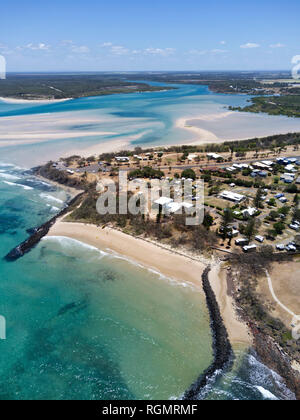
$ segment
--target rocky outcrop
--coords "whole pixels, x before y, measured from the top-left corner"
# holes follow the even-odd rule
[[[5,256],[5,260],[9,262],[15,261],[21,257],[28,252],[39,243],[42,238],[47,235],[51,227],[53,226],[57,219],[65,215],[69,211],[71,206],[75,204],[84,193],[82,192],[72,199],[63,210],[51,219],[39,227],[38,228],[30,229],[32,233],[29,238],[12,250]]]
[[[186,400],[196,400],[201,398],[201,393],[207,385],[226,369],[231,367],[234,357],[233,351],[229,340],[227,331],[222,318],[215,294],[210,284],[209,277],[210,267],[207,267],[203,273],[202,278],[203,288],[206,296],[206,300],[210,315],[211,323],[211,327],[213,335],[213,346],[214,360],[211,365],[185,393],[183,399]]]

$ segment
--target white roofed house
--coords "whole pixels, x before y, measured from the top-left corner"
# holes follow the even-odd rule
[[[252,164],[253,167],[257,169],[264,170],[272,171],[273,170],[272,165],[266,164],[269,163],[274,164],[270,161],[271,162],[265,161],[264,163],[262,162],[256,162]]]
[[[297,169],[295,169],[295,165],[291,164],[290,164],[285,167],[285,168],[287,172],[297,172]]]
[[[207,153],[207,157],[210,159],[216,160],[223,159],[223,156],[220,155],[216,153]]]
[[[187,212],[194,208],[193,204],[192,204],[188,202],[183,202],[179,201],[177,202],[170,198],[166,197],[160,197],[160,198],[154,201],[154,204],[161,206],[162,206],[166,213],[173,214],[183,209]]]
[[[115,157],[115,160],[118,162],[128,162],[130,161],[129,157],[117,156],[119,157]]]
[[[250,207],[242,211],[242,213],[245,219],[246,218],[252,217],[254,216],[258,213],[258,209],[253,207],[254,208]]]
[[[224,191],[220,194],[220,198],[222,198],[226,200],[233,201],[231,202],[239,203],[246,199],[246,196],[232,192],[233,191]]]
[[[168,197],[165,197],[163,196],[161,197],[155,201],[154,200],[154,204],[155,204],[159,205],[164,206],[168,205],[174,201],[174,200]]]
[[[190,161],[192,161],[198,157],[198,155],[196,154],[189,154],[187,159]]]

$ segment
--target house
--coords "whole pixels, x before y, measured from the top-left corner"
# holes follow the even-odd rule
[[[189,154],[187,159],[190,161],[191,161],[197,158],[199,156],[196,154]]]
[[[272,171],[272,167],[271,166],[264,163],[258,162],[257,162],[252,165],[252,166],[257,169],[261,170],[265,170]]]
[[[138,155],[134,155],[133,157],[138,160],[143,160],[143,157],[142,157]]]
[[[228,235],[233,238],[238,236],[239,234],[239,230],[233,228],[231,233]]]
[[[229,191],[224,191],[220,194],[220,198],[222,198],[226,200],[233,201],[231,202],[239,203],[243,201],[246,197],[243,195],[239,194]]]
[[[232,167],[227,167],[226,170],[228,172],[233,173],[231,172],[236,172],[237,171],[237,167],[236,169],[233,165]]]
[[[220,155],[215,153],[207,153],[207,157],[211,159],[216,160],[222,159],[224,158]]]
[[[262,161],[262,163],[270,167],[274,165],[274,162],[272,161]]]
[[[176,202],[172,202],[170,203],[166,205],[165,204],[165,209],[170,213],[175,213],[180,210],[181,210],[182,206],[181,203]]]
[[[119,156],[121,157],[115,157],[115,160],[118,162],[128,162],[130,161],[129,157],[125,157]]]
[[[166,197],[163,196],[161,197],[155,201],[153,202],[158,205],[164,206],[168,205],[174,201],[173,199]]]
[[[263,236],[257,235],[255,238],[255,240],[261,243],[263,243],[265,238]]]
[[[291,164],[290,164],[288,165],[287,165],[285,169],[289,172],[297,172],[296,168],[295,170],[295,165]]]
[[[255,216],[258,211],[257,208],[252,208],[250,207],[242,211],[242,213],[245,219],[246,218]]]
[[[288,184],[293,183],[294,179],[294,175],[292,174],[282,174],[280,178],[282,181]]]
[[[255,252],[257,248],[257,246],[253,244],[252,245],[246,246],[243,247],[243,251],[247,253],[248,252]]]
[[[236,240],[235,243],[236,245],[241,246],[245,246],[249,244],[249,239],[245,238],[240,238]]]

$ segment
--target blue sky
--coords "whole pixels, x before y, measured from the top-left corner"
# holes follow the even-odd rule
[[[61,1],[11,0],[1,5],[0,38],[0,54],[6,57],[8,71],[97,71],[174,70],[255,70],[290,69],[292,56],[300,54],[300,32],[299,28],[300,0],[273,1],[267,0],[238,1],[234,0],[212,0],[208,1],[196,0],[85,0]]]

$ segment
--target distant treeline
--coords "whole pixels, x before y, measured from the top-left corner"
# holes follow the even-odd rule
[[[244,153],[252,151],[274,150],[286,147],[291,145],[297,147],[300,145],[300,133],[289,133],[285,134],[268,136],[263,138],[255,138],[247,140],[227,141],[227,142],[211,144],[201,146],[191,145],[182,145],[166,147],[160,147],[159,150],[164,153],[182,153],[186,154],[193,153],[211,153],[209,152],[222,153],[230,152],[235,153]],[[125,156],[130,157],[136,154],[149,153],[155,152],[155,149],[151,148],[144,149],[138,147],[133,150],[125,150],[115,153],[105,153],[100,155],[98,159],[105,161],[111,161],[117,156]]]
[[[0,96],[21,99],[59,99],[106,95],[117,93],[129,93],[141,91],[158,91],[164,89],[173,89],[169,87],[161,87],[151,86],[146,83],[129,82],[126,77],[120,75],[116,76],[112,75],[96,74],[24,74],[20,75],[16,74],[8,74],[7,79],[1,81],[0,88]]]
[[[229,107],[229,109],[238,111],[243,112],[251,112],[258,113],[262,112],[266,113],[270,115],[285,115],[289,117],[300,117],[300,95],[286,95],[288,96],[256,97],[251,99],[252,104],[245,107]],[[299,91],[300,94],[300,88]]]

